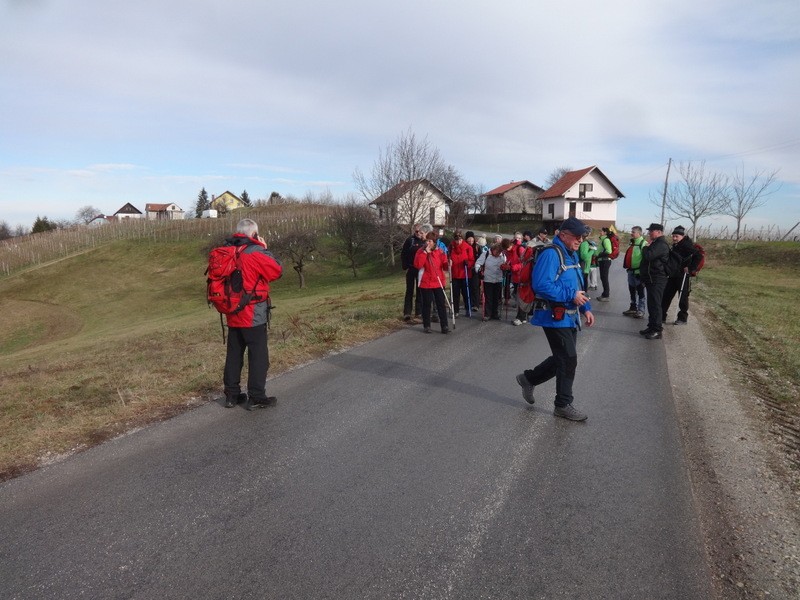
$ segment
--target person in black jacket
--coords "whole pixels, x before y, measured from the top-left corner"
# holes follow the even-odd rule
[[[685,325],[688,319],[689,299],[688,299],[691,288],[690,276],[696,273],[701,256],[690,237],[685,235],[685,229],[681,226],[676,226],[672,233],[673,244],[669,258],[669,278],[666,285],[662,302],[662,320],[666,322],[668,309],[676,293],[680,293],[678,301],[679,309],[674,325]]]
[[[664,238],[663,225],[652,223],[647,229],[649,236],[649,244],[642,249],[642,259],[640,265],[640,277],[646,288],[647,294],[648,324],[646,328],[638,333],[649,339],[660,339],[662,335],[663,323],[662,314],[662,300],[668,277],[667,267],[670,250],[669,246]]]
[[[412,307],[414,316],[421,317],[422,303],[421,292],[417,286],[418,271],[413,264],[416,253],[418,249],[424,246],[424,233],[422,232],[420,224],[414,224],[411,236],[405,241],[401,251],[401,259],[402,267],[406,272],[406,289],[404,301],[404,321],[410,321],[412,317]]]

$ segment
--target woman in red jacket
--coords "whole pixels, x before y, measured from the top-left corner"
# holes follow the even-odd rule
[[[454,239],[450,247],[450,265],[452,278],[453,292],[453,310],[456,317],[458,316],[460,305],[460,300],[463,296],[466,317],[470,317],[471,308],[470,303],[474,305],[474,301],[470,297],[470,279],[475,262],[474,253],[473,249],[470,244],[465,242],[460,232],[454,233]]]
[[[438,238],[434,232],[429,232],[426,237],[424,246],[418,250],[414,259],[414,267],[420,271],[418,288],[422,291],[422,312],[424,332],[431,333],[431,304],[435,302],[443,334],[449,333],[446,300],[444,291],[445,277],[444,271],[448,268],[448,256],[436,244]]]

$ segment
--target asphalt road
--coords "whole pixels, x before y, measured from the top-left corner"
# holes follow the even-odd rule
[[[464,598],[679,599],[711,597],[711,583],[672,400],[662,341],[645,341],[637,332],[645,323],[620,315],[629,303],[621,264],[613,265],[613,302],[595,305],[597,325],[580,333],[576,406],[590,415],[584,424],[553,417],[554,382],[537,388],[535,406],[525,404],[513,376],[550,354],[539,328],[504,323],[459,318],[454,333],[424,335],[418,325],[270,380],[269,392],[279,397],[279,406],[251,413],[211,403],[172,420],[141,430],[0,486],[0,597],[7,599],[132,598]]]

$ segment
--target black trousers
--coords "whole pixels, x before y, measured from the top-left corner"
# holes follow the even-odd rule
[[[666,320],[668,311],[671,303],[676,294],[679,294],[678,304],[679,310],[677,315],[677,319],[684,322],[688,320],[689,300],[689,295],[691,291],[691,277],[686,273],[685,282],[683,273],[680,277],[673,277],[668,279],[665,288],[662,301],[662,319]],[[683,286],[683,291],[680,295],[682,284]]]
[[[525,370],[524,375],[529,382],[534,385],[539,385],[555,377],[556,381],[556,394],[554,402],[555,406],[563,407],[573,403],[573,386],[577,365],[577,328],[559,328],[543,327],[552,355],[531,370]]]
[[[482,301],[480,295],[481,295],[480,284],[480,278],[477,274],[472,272],[469,279],[470,283],[470,297],[471,303],[473,307],[480,307]]]
[[[499,282],[495,283],[484,281],[484,316],[494,319],[500,319],[500,306],[503,283]]]
[[[610,296],[609,273],[612,261],[610,260],[599,260],[598,262],[602,287],[603,288],[601,296],[607,298],[611,297]]]
[[[662,305],[663,297],[667,281],[667,277],[660,277],[652,281],[644,283],[647,292],[648,328],[652,331],[663,331],[663,318]]]
[[[406,270],[406,286],[403,315],[412,315],[419,316],[421,313],[421,292],[417,286],[418,269],[410,268]]]
[[[431,327],[431,306],[435,303],[440,324],[443,331],[448,328],[448,323],[447,306],[444,291],[440,288],[422,288],[422,311],[423,325],[426,329]]]
[[[266,324],[257,327],[247,328],[229,328],[228,332],[226,360],[223,377],[225,396],[237,396],[241,391],[240,382],[245,350],[248,354],[248,375],[247,394],[253,400],[266,400],[266,383],[269,361]]]

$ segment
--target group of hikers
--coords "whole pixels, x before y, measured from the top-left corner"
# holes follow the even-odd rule
[[[584,323],[588,328],[595,324],[588,290],[598,288],[592,274],[598,275],[603,289],[597,300],[605,303],[611,298],[608,277],[611,262],[619,256],[619,238],[611,227],[604,227],[598,243],[588,240],[592,230],[576,217],[569,217],[549,238],[547,230],[517,232],[511,239],[497,234],[490,246],[484,236],[456,231],[451,242],[446,244],[430,224],[415,224],[401,251],[402,265],[407,274],[403,318],[408,322],[421,318],[424,333],[432,333],[431,324],[438,321],[443,335],[450,332],[449,313],[454,320],[463,308],[467,317],[481,315],[484,321],[501,320],[501,310],[515,309],[514,326],[529,322],[543,328],[552,354],[538,365],[515,376],[526,402],[534,404],[534,387],[556,378],[555,415],[578,422],[588,417],[573,406],[572,388],[577,364],[577,333]],[[276,397],[266,395],[266,381],[269,364],[267,329],[270,308],[269,283],[282,276],[282,264],[271,254],[254,221],[243,218],[226,244],[210,253],[208,276],[208,299],[228,320],[227,352],[223,378],[226,408],[242,403],[249,410],[275,405]],[[673,247],[667,245],[662,224],[652,223],[647,229],[649,241],[644,239],[641,227],[632,227],[630,242],[622,263],[628,274],[630,307],[624,314],[638,319],[648,315],[648,326],[640,332],[646,339],[660,339],[667,310],[676,293],[680,296],[677,324],[687,323],[690,280],[702,267],[704,257],[701,246],[693,243],[681,226],[672,230]],[[240,378],[246,351],[248,355],[247,393],[242,392]]]
[[[437,320],[444,335],[450,332],[448,312],[454,320],[459,316],[463,302],[466,317],[478,311],[484,321],[499,320],[501,308],[513,307],[515,311],[514,326],[529,322],[542,327],[551,350],[551,356],[535,367],[516,376],[526,402],[534,404],[534,387],[556,378],[555,415],[574,421],[583,421],[588,417],[573,406],[572,388],[577,364],[577,333],[583,325],[593,327],[595,320],[588,294],[590,289],[597,289],[598,274],[603,292],[595,299],[600,302],[610,302],[609,269],[619,254],[620,241],[612,227],[603,227],[597,243],[589,239],[592,230],[577,218],[571,217],[562,222],[550,241],[547,230],[516,232],[511,240],[498,234],[490,246],[484,236],[476,236],[473,231],[455,232],[449,245],[443,241],[430,224],[415,224],[401,251],[402,265],[406,272],[404,320],[410,322],[421,319],[424,333],[432,333],[431,323]],[[630,307],[622,314],[635,318],[649,317],[647,327],[639,332],[647,339],[660,339],[667,311],[675,295],[679,294],[679,311],[675,325],[686,324],[688,317],[688,300],[692,277],[702,268],[703,253],[679,225],[672,232],[673,246],[669,247],[664,237],[664,226],[655,222],[647,228],[649,240],[644,238],[642,228],[637,225],[631,229],[630,243],[623,260],[630,296]]]

